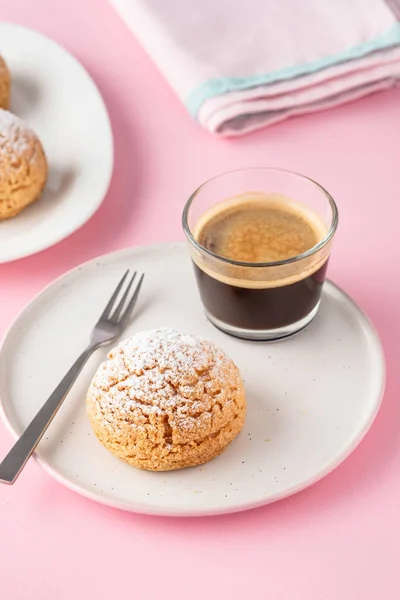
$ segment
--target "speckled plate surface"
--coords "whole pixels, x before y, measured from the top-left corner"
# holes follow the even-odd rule
[[[239,366],[244,377],[248,400],[248,414],[243,432],[219,458],[201,467],[166,473],[142,472],[115,458],[99,444],[91,430],[85,411],[85,393],[95,370],[107,352],[101,349],[92,357],[37,450],[36,458],[54,478],[73,490],[92,499],[118,508],[157,515],[197,516],[233,512],[260,506],[300,491],[325,476],[345,459],[369,429],[379,408],[385,380],[384,358],[377,334],[357,306],[338,288],[329,282],[325,284],[320,312],[310,326],[295,337],[277,343],[261,344],[232,338],[215,329],[204,317],[186,248],[182,245],[160,245],[129,249],[101,257],[68,273],[45,289],[19,316],[7,334],[0,352],[0,386],[1,410],[8,426],[16,436],[22,431],[86,344],[88,333],[123,271],[129,266],[145,272],[146,278],[136,312],[127,334],[160,326],[175,327],[208,337],[224,348]]]

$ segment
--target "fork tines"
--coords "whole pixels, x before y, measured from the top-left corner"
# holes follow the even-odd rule
[[[126,286],[124,285],[130,274],[130,270],[128,269],[123,276],[116,288],[105,308],[100,318],[113,323],[117,323],[124,327],[131,315],[139,295],[140,290],[144,277],[144,273],[141,274],[135,286],[132,294],[129,294],[137,276],[137,271],[130,277]],[[117,301],[124,286],[125,290],[117,303]]]

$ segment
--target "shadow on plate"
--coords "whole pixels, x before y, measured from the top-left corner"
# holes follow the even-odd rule
[[[22,77],[16,73],[12,78],[11,101],[11,111],[21,118],[24,119],[29,120],[31,114],[35,112],[41,101],[41,92],[40,87],[37,81],[33,76],[32,78]]]
[[[50,165],[48,179],[45,187],[40,198],[36,201],[24,209],[20,214],[13,218],[0,223],[0,227],[7,227],[8,232],[18,231],[22,222],[26,228],[34,228],[37,222],[46,220],[47,212],[49,205],[55,206],[62,203],[73,186],[77,178],[78,174],[77,170],[71,167],[63,169]]]
[[[78,174],[77,170],[72,167],[64,168],[65,169],[52,165],[50,161],[49,168],[49,173],[45,188],[39,201],[40,202],[53,202],[60,201],[72,188],[77,178]]]

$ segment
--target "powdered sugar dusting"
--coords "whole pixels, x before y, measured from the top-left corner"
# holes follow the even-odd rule
[[[33,140],[36,140],[36,136],[32,130],[27,126],[25,122],[13,114],[6,110],[0,108],[0,158],[8,157],[8,160],[17,160],[19,155],[23,154],[30,150]],[[32,152],[31,157],[33,160],[36,154],[37,153]]]
[[[163,328],[138,334],[118,345],[109,355],[109,359],[100,366],[89,388],[87,398],[87,408],[89,419],[100,442],[116,456],[136,466],[155,471],[172,470],[204,463],[219,455],[241,430],[245,418],[246,404],[244,386],[238,369],[231,359],[211,341],[174,329]]]
[[[190,429],[196,426],[199,415],[203,421],[211,420],[214,408],[230,404],[231,398],[225,392],[231,378],[233,386],[237,385],[235,378],[240,377],[234,364],[223,351],[210,341],[175,329],[158,329],[137,334],[121,343],[109,353],[109,360],[101,365],[94,378],[91,386],[97,398],[98,416],[102,418],[104,425],[116,426],[123,415],[129,416],[129,421],[136,427],[146,427],[153,417],[166,415],[177,427]]]

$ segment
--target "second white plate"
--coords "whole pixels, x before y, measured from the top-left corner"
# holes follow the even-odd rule
[[[262,344],[232,338],[215,329],[204,317],[186,248],[182,245],[160,245],[123,250],[87,263],[63,276],[48,287],[25,309],[10,329],[0,352],[0,386],[1,408],[7,424],[15,435],[20,434],[87,343],[88,334],[120,277],[128,267],[145,272],[146,277],[133,320],[126,334],[159,326],[176,327],[210,338],[226,350],[239,366],[244,377],[248,401],[248,412],[243,432],[219,458],[201,467],[166,473],[151,473],[138,470],[114,457],[100,445],[92,431],[85,411],[85,394],[91,379],[106,352],[98,351],[87,365],[37,450],[37,458],[46,470],[61,483],[83,495],[111,506],[150,514],[196,516],[231,512],[253,508],[295,493],[322,478],[344,460],[367,432],[379,408],[384,384],[385,365],[380,342],[372,326],[356,305],[332,283],[325,284],[320,312],[308,328],[295,337],[278,343]]]
[[[85,223],[100,205],[107,191],[111,177],[113,164],[113,145],[111,128],[106,108],[97,88],[88,74],[76,59],[53,41],[29,29],[3,22],[0,26],[0,52],[4,57],[10,69],[12,80],[11,111],[28,123],[41,139],[46,153],[49,165],[49,178],[41,198],[13,219],[0,222],[0,263],[9,261],[29,255],[51,246],[69,235]]]

